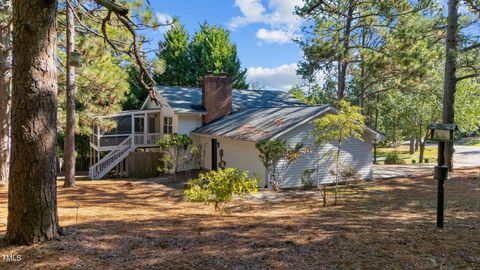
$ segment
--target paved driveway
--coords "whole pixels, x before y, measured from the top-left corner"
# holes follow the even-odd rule
[[[381,179],[399,177],[406,177],[410,176],[419,175],[432,174],[433,170],[434,164],[413,164],[409,165],[374,165],[373,170],[373,179]],[[454,161],[454,168],[463,168],[480,167],[480,147],[470,146],[455,146]]]

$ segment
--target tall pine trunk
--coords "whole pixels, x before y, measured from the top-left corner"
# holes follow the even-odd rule
[[[345,31],[343,37],[343,53],[342,58],[339,63],[338,72],[339,72],[338,77],[338,93],[337,93],[339,101],[343,100],[345,96],[346,82],[347,72],[349,60],[348,61],[348,56],[350,49],[350,38],[354,7],[350,1],[350,3],[347,14],[345,26]]]
[[[70,1],[67,1],[67,25],[66,29],[67,55],[66,82],[66,124],[64,146],[65,177],[64,187],[75,187],[75,67],[69,65],[71,54],[75,49],[75,20],[73,7]]]
[[[449,0],[448,5],[447,31],[446,50],[446,56],[444,80],[444,89],[443,112],[443,123],[454,123],[454,108],[456,85],[456,64],[457,66],[456,55],[458,42],[457,38],[458,26],[458,0]],[[453,169],[453,142],[447,142],[445,152],[445,163],[451,172]]]
[[[0,22],[0,42],[4,47],[0,52],[0,131],[0,185],[5,185],[8,183],[10,152],[10,93],[11,71],[11,53],[10,30],[11,28],[9,22],[10,17],[7,17]],[[11,12],[11,0],[6,0],[2,6],[2,12],[7,14]]]
[[[32,244],[58,237],[60,230],[58,222],[57,207],[56,167],[55,162],[57,114],[57,85],[56,62],[57,34],[56,30],[57,0],[16,0],[13,4],[13,28],[12,127],[12,141],[11,164],[9,190],[7,231],[5,238],[7,242],[15,244]]]

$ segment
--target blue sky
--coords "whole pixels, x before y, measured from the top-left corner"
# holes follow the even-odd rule
[[[178,16],[181,22],[191,34],[199,28],[199,24],[205,21],[211,24],[223,26],[231,31],[231,40],[237,45],[238,55],[244,68],[248,68],[247,80],[258,82],[269,88],[287,90],[293,85],[300,81],[295,73],[296,64],[301,58],[301,51],[297,45],[290,40],[298,34],[300,22],[293,13],[295,5],[301,4],[302,0],[189,0],[159,1],[155,0],[150,3],[159,20],[167,20],[174,16]],[[147,34],[155,47],[163,35],[162,31],[157,31]]]
[[[302,57],[300,48],[291,40],[300,34],[300,22],[298,17],[293,15],[294,7],[302,5],[303,0],[172,0],[168,1],[152,0],[150,2],[155,13],[160,21],[167,21],[175,16],[179,17],[180,21],[192,35],[199,28],[199,24],[206,21],[211,24],[223,26],[231,31],[231,40],[237,45],[238,55],[244,68],[247,68],[247,81],[252,82],[257,82],[271,89],[288,90],[294,85],[300,83],[300,79],[296,75],[296,64]],[[154,32],[149,31],[148,36],[152,41],[151,46],[156,47],[158,42],[163,36],[163,31],[169,30],[165,28]],[[437,0],[444,8],[447,0]],[[463,5],[460,11],[466,11]]]

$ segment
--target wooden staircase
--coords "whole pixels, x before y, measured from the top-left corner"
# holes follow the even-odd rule
[[[90,178],[93,180],[98,180],[105,176],[111,170],[128,156],[131,152],[135,151],[135,147],[133,143],[134,135],[130,135],[130,136],[120,143],[115,149],[111,151],[99,161],[91,167],[89,171]]]

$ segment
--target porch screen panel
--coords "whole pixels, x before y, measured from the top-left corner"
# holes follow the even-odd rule
[[[131,117],[130,115],[128,116],[124,116],[118,117],[118,123],[117,127],[118,131],[118,134],[131,134],[132,132],[132,124]]]
[[[104,133],[104,135],[114,135],[131,134],[132,132],[132,126],[131,117],[132,116],[128,115],[126,116],[122,116],[114,117],[109,120],[111,120],[116,122],[116,127]]]

